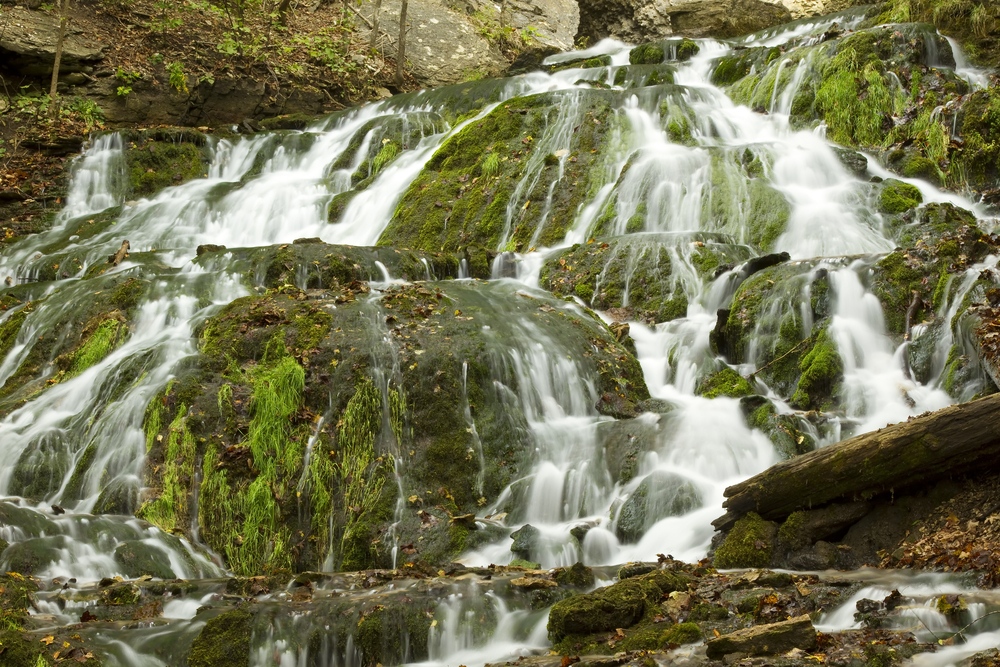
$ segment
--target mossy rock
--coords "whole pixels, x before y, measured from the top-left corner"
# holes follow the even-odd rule
[[[736,522],[723,543],[715,552],[713,560],[714,567],[721,569],[742,568],[762,568],[769,565],[778,531],[778,527],[772,522],[766,521],[754,512],[751,512]]]
[[[707,398],[716,398],[722,396],[736,398],[751,395],[753,391],[747,379],[731,368],[727,368],[705,379],[699,386],[696,393]]]
[[[658,570],[640,577],[632,578],[587,594],[578,595],[557,603],[550,612],[547,626],[550,640],[556,643],[571,635],[583,635],[630,627],[638,622],[648,613],[655,611],[662,596],[670,592],[687,589],[688,579],[682,575],[662,570]]]
[[[895,179],[887,179],[880,184],[878,204],[881,211],[891,215],[902,213],[918,206],[922,203],[923,199],[919,189],[912,185]]]
[[[556,570],[554,577],[557,583],[561,586],[566,586],[580,588],[588,588],[594,585],[595,579],[594,572],[580,561],[569,567],[561,568]]]
[[[254,616],[244,609],[235,609],[210,619],[192,643],[188,663],[190,667],[245,667],[249,664],[250,652],[250,643]]]
[[[138,133],[132,137],[125,151],[126,170],[129,176],[130,194],[136,197],[150,196],[167,187],[180,184],[196,178],[204,177],[207,173],[209,159],[202,139],[197,143],[187,141],[173,142],[158,135],[154,137],[146,133]]]
[[[144,422],[147,446],[144,502],[138,514],[163,529],[185,532],[197,518],[201,537],[241,577],[280,571],[317,570],[329,557],[340,569],[366,569],[393,564],[385,540],[392,524],[399,539],[416,546],[401,555],[401,564],[419,561],[438,567],[477,545],[507,537],[501,528],[472,529],[450,518],[475,512],[527,471],[534,441],[518,396],[520,380],[514,358],[524,324],[555,342],[599,393],[598,412],[635,414],[648,395],[638,363],[596,316],[556,298],[526,295],[507,283],[452,281],[394,285],[373,296],[362,283],[307,290],[284,286],[237,299],[208,319],[197,332],[201,354],[150,402]],[[278,251],[310,252],[328,250],[318,243],[302,243]],[[287,492],[259,494],[263,479]],[[406,507],[398,517],[399,472]],[[404,452],[405,464],[397,470],[393,452]],[[311,441],[310,467],[304,470],[306,443]],[[361,466],[349,477],[339,471],[347,465]],[[191,516],[194,492],[198,494],[198,517]],[[311,415],[330,414],[318,427]],[[393,341],[393,357],[383,340],[387,334]],[[299,496],[296,491],[303,476],[309,481]]]
[[[589,90],[552,92],[509,100],[475,123],[469,124],[442,144],[404,194],[390,222],[380,238],[379,245],[435,251],[455,251],[472,244],[488,248],[527,251],[532,247],[552,246],[564,237],[590,187],[592,167],[600,163],[603,153],[615,147],[603,139],[620,122],[612,111],[621,101],[622,92]],[[570,146],[543,146],[545,128],[565,109],[570,97],[580,105],[579,112],[586,120],[570,138]],[[558,178],[561,168],[546,163],[545,156],[566,149],[565,159],[575,159],[566,165],[572,178]],[[511,201],[521,180],[530,177],[531,191],[519,192],[517,202]],[[556,182],[549,205],[539,205],[549,198],[549,186]],[[511,205],[517,209],[516,221],[507,214]]]

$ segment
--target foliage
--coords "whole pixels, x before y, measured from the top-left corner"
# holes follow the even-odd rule
[[[183,69],[183,65],[179,62],[172,62],[165,67],[169,73],[169,84],[179,93],[189,94],[189,92],[186,80],[186,76]]]

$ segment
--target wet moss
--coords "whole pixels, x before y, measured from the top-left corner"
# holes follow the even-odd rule
[[[750,512],[736,523],[714,555],[713,563],[715,567],[720,569],[741,568],[764,568],[770,563],[773,547],[773,524],[767,522],[754,512]]]
[[[793,407],[804,410],[814,409],[823,410],[829,409],[835,397],[837,386],[843,376],[843,362],[834,342],[829,337],[825,329],[819,333],[811,350],[801,360],[799,366],[801,374],[791,401]]]
[[[204,176],[207,172],[208,161],[205,153],[201,147],[190,143],[177,143],[153,140],[132,142],[125,152],[126,167],[133,196],[149,196],[169,186],[175,185]]]
[[[83,372],[106,357],[109,353],[122,344],[128,329],[119,318],[108,318],[93,326],[90,333],[85,330],[83,343],[73,354],[71,363],[67,371],[67,377],[73,377]]]
[[[567,586],[581,588],[588,588],[594,585],[595,579],[593,572],[580,561],[571,566],[557,570],[555,576],[555,580],[562,586]]]
[[[549,638],[556,645],[555,650],[559,651],[560,642],[572,642],[577,636],[631,627],[649,614],[656,613],[661,596],[674,591],[686,590],[688,581],[684,576],[663,570],[657,570],[646,575],[630,578],[608,587],[598,589],[592,593],[574,596],[555,604],[549,614],[548,627]]]
[[[235,609],[210,619],[192,643],[188,663],[190,667],[245,667],[249,664],[253,614],[243,609]]]
[[[703,634],[699,626],[693,622],[686,622],[675,625],[664,633],[662,637],[665,644],[690,644],[702,640]]]
[[[912,185],[893,179],[888,179],[881,184],[879,199],[879,209],[888,214],[898,214],[917,207],[923,200],[919,189]]]
[[[611,112],[611,103],[620,93],[593,90],[588,91],[548,93],[510,100],[482,119],[449,138],[428,162],[419,177],[409,186],[378,244],[438,251],[455,251],[471,243],[489,248],[526,251],[532,246],[552,245],[561,240],[576,214],[594,171],[591,167],[601,157],[602,138],[617,121]],[[545,165],[544,156],[553,151],[535,146],[547,125],[555,121],[567,108],[568,95],[579,99],[581,124],[570,140],[569,152],[575,161],[566,165],[570,178],[558,179],[560,170]],[[549,185],[556,181],[556,187],[549,202]],[[514,203],[509,200],[516,192],[521,199]]]
[[[724,396],[735,398],[750,395],[753,391],[748,381],[737,372],[729,367],[711,376],[702,382],[697,391],[698,394],[707,398],[713,398]]]
[[[658,64],[663,62],[665,58],[664,50],[661,46],[655,43],[641,45],[632,49],[629,54],[629,62],[632,64]]]
[[[8,572],[0,576],[0,631],[15,631],[24,629],[25,623],[28,619],[30,611],[35,605],[34,593],[38,590],[37,584],[29,577],[16,572]]]

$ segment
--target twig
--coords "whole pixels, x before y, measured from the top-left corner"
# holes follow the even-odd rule
[[[802,340],[787,352],[779,357],[769,362],[759,369],[758,369],[749,375],[753,376],[768,368],[770,366],[780,361],[794,352],[798,349],[805,343],[811,340],[811,336]]]
[[[363,16],[359,10],[355,8],[347,2],[347,6],[360,18],[364,21],[369,28],[373,28],[373,24],[369,20]]]

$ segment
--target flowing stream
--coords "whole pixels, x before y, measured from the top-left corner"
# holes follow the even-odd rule
[[[123,201],[124,139],[114,133],[95,138],[74,167],[69,196],[52,230],[22,241],[0,255],[1,277],[10,276],[22,300],[37,303],[0,366],[0,383],[8,380],[94,287],[82,280],[127,238],[133,257],[113,269],[114,274],[155,273],[155,289],[142,300],[132,334],[123,345],[80,374],[37,394],[0,421],[0,496],[6,496],[0,538],[16,546],[28,543],[48,563],[34,573],[42,579],[74,578],[80,587],[123,573],[113,556],[120,544],[140,542],[163,552],[175,577],[211,581],[227,575],[217,556],[201,546],[114,511],[140,498],[146,442],[142,427],[145,407],[196,351],[193,333],[218,308],[254,290],[228,265],[193,263],[198,245],[261,246],[315,236],[334,244],[375,245],[404,193],[445,140],[511,98],[560,91],[567,101],[543,132],[506,209],[504,237],[493,269],[501,290],[536,293],[544,258],[591,237],[599,216],[611,207],[615,234],[632,239],[628,252],[667,247],[678,286],[687,299],[686,315],[654,326],[632,321],[631,333],[648,389],[671,409],[636,419],[656,445],[637,455],[632,480],[621,484],[607,470],[603,444],[619,423],[596,412],[596,384],[545,329],[527,317],[496,326],[490,342],[514,369],[516,389],[498,388],[524,413],[535,446],[530,472],[477,514],[513,530],[529,525],[538,532],[530,554],[544,568],[572,565],[609,566],[665,555],[696,562],[708,552],[725,487],[776,464],[780,457],[766,434],[748,427],[738,399],[700,397],[695,390],[705,374],[725,367],[708,346],[718,310],[727,307],[743,279],[741,264],[758,253],[748,247],[748,194],[742,181],[722,190],[713,176],[717,155],[748,154],[759,160],[768,182],[790,206],[790,217],[773,250],[788,253],[800,275],[793,291],[757,315],[760,332],[790,312],[798,313],[804,337],[812,329],[809,285],[819,275],[830,275],[831,335],[844,364],[845,409],[803,427],[821,446],[970,397],[976,386],[951,396],[943,387],[944,362],[957,334],[948,328],[934,342],[930,377],[921,383],[905,370],[905,345],[894,345],[868,277],[874,260],[896,246],[856,176],[848,172],[820,129],[794,130],[788,116],[802,64],[789,69],[791,84],[774,92],[768,114],[737,105],[708,80],[715,58],[730,52],[734,44],[699,39],[700,53],[676,66],[675,87],[624,93],[598,174],[560,245],[516,254],[508,247],[523,200],[534,190],[544,155],[560,155],[559,178],[569,178],[566,154],[584,114],[573,93],[591,90],[593,82],[614,86],[616,71],[627,65],[630,46],[607,40],[584,52],[558,55],[554,60],[609,55],[611,67],[528,74],[499,82],[492,103],[454,125],[442,121],[448,100],[431,90],[336,115],[303,131],[208,140],[213,162],[205,176],[136,201]],[[477,665],[547,647],[544,612],[509,607],[502,595],[460,583],[440,598],[436,625],[426,640],[431,665]],[[172,665],[170,645],[185,646],[203,625],[194,612],[219,600],[222,583],[210,584],[194,599],[180,595],[164,607],[164,621],[141,630],[96,633],[111,665]],[[347,204],[339,223],[327,223],[330,200],[347,191],[373,139],[369,130],[352,161],[332,169],[364,126],[387,117],[405,120],[411,143]],[[946,577],[859,572],[869,580],[859,597],[878,598],[895,586],[917,606],[924,629],[943,628],[948,622],[925,601],[961,589],[975,604],[974,615],[1000,608],[996,595]],[[292,640],[309,621],[254,632],[251,665],[359,665],[357,647],[332,643],[311,650]],[[626,538],[619,523],[624,502],[641,488],[679,509],[643,527],[637,538]],[[740,46],[771,46],[820,34],[836,21],[849,27],[855,18],[850,15],[799,23],[754,37]],[[694,265],[692,250],[702,239],[729,249],[735,266],[707,279]],[[918,659],[916,665],[943,665],[1000,640],[1000,633],[985,623],[969,644]],[[939,318],[951,322],[976,275],[997,262],[992,258],[952,279]],[[516,557],[507,538],[465,552],[465,565],[505,564]],[[57,625],[75,622],[84,607],[42,593],[39,614]],[[951,202],[983,215],[973,202],[913,179],[927,202]],[[825,631],[853,627],[853,600],[818,623]],[[26,467],[45,471],[44,491],[30,493],[19,473]],[[755,371],[769,343],[757,336],[740,371]],[[690,124],[691,142],[672,140],[667,120],[683,116]],[[93,235],[82,232],[99,214],[118,206],[114,224]],[[760,379],[755,388],[789,416],[797,412]],[[495,620],[488,637],[476,632],[474,619],[487,613]],[[395,279],[382,264],[372,289],[387,289]],[[60,264],[58,281],[36,282],[53,262]],[[984,77],[960,59],[959,73],[978,83]],[[869,173],[888,177],[872,158]],[[97,462],[76,474],[84,456]],[[725,220],[713,213],[719,205],[731,212]],[[51,505],[61,505],[67,512],[53,517]],[[626,227],[638,215],[641,232]]]

